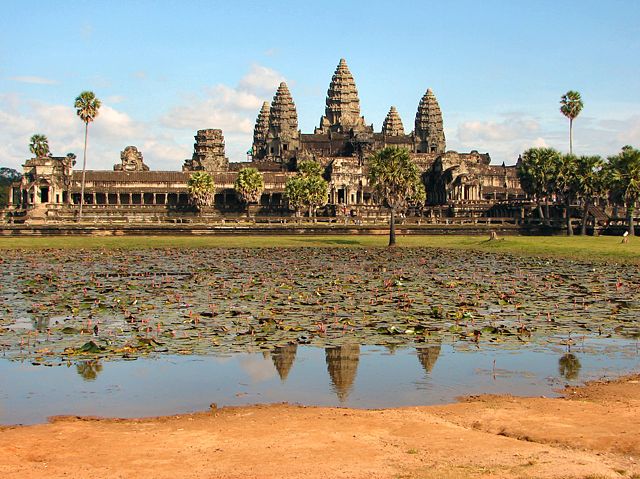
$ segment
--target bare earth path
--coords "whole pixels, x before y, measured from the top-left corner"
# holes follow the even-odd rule
[[[68,477],[101,478],[437,478],[487,477],[558,478],[640,477],[640,375],[605,383],[592,383],[583,388],[566,390],[566,399],[525,398],[482,396],[451,405],[371,411],[282,405],[219,409],[205,413],[139,420],[114,420],[59,418],[46,425],[0,428],[0,478]]]

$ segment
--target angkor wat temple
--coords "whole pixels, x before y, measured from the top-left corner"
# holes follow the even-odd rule
[[[283,193],[286,179],[295,173],[298,161],[312,159],[323,165],[329,185],[329,198],[325,214],[330,215],[357,208],[360,213],[378,208],[367,180],[367,155],[389,145],[407,148],[422,172],[427,194],[427,201],[421,214],[487,216],[497,206],[523,197],[515,166],[491,165],[489,153],[447,151],[441,110],[434,93],[428,88],[417,105],[413,131],[407,133],[396,108],[391,106],[379,133],[361,117],[359,97],[354,79],[345,60],[341,59],[329,84],[324,115],[312,134],[299,131],[296,105],[286,83],[280,84],[270,104],[265,101],[256,119],[250,162],[230,163],[226,157],[223,133],[220,129],[205,129],[197,131],[192,159],[184,160],[181,171],[153,171],[145,163],[141,152],[131,145],[123,149],[119,163],[110,171],[86,170],[85,203],[86,213],[117,215],[129,211],[152,211],[188,209],[187,180],[193,171],[206,171],[211,173],[217,186],[214,211],[225,213],[242,210],[233,188],[237,172],[245,166],[255,167],[263,173],[265,187],[258,209],[259,214],[289,214]],[[74,156],[34,158],[25,161],[23,182],[14,185],[13,206],[47,217],[67,218],[77,209],[80,199],[82,171],[73,170]]]

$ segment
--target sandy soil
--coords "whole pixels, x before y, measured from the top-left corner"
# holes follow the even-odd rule
[[[66,417],[53,419],[50,424],[0,428],[0,478],[70,477],[93,478],[427,478],[588,478],[615,477],[640,478],[640,375],[608,382],[597,382],[565,391],[565,398],[555,399],[500,396],[477,396],[452,405],[381,410],[359,410],[278,405],[215,409],[205,413],[147,419],[123,420]]]

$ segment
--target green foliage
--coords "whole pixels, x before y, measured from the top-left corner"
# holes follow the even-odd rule
[[[29,146],[30,152],[36,156],[36,158],[42,158],[46,157],[50,155],[50,150],[47,137],[42,134],[35,134],[30,138],[30,142]]]
[[[609,163],[606,167],[606,175],[609,187],[614,195],[616,195],[623,200],[628,207],[632,207],[637,202],[640,197],[640,150],[627,145],[623,147],[621,152],[617,155],[608,158]]]
[[[311,160],[301,161],[298,165],[298,172],[303,176],[322,176],[323,172],[323,168],[318,162]]]
[[[208,172],[198,171],[191,175],[187,183],[188,190],[191,203],[197,208],[199,209],[204,206],[210,206],[213,204],[215,193],[215,184],[212,176]]]
[[[298,212],[304,207],[310,208],[310,216],[314,212],[316,208],[323,206],[327,203],[328,197],[328,184],[322,177],[323,170],[320,164],[311,160],[307,160],[299,163],[298,168],[298,174],[288,179],[285,185],[285,195],[290,206]]]
[[[257,203],[260,199],[261,194],[264,189],[264,182],[262,174],[255,168],[250,167],[240,170],[234,184],[234,188],[241,200],[247,203]]]
[[[286,198],[290,207],[299,212],[301,208],[305,206],[306,188],[306,181],[302,176],[296,175],[288,178],[285,184],[285,188],[284,195]]]
[[[561,157],[559,152],[551,148],[531,148],[523,153],[522,160],[518,166],[517,173],[520,180],[522,189],[528,194],[532,196],[539,202],[551,195],[554,189],[554,182],[557,172],[558,167],[561,163]]]
[[[320,175],[315,175],[304,178],[306,195],[305,200],[306,204],[313,209],[323,206],[327,203],[328,195],[328,184]]]
[[[551,184],[552,189],[557,195],[571,199],[574,195],[577,189],[577,165],[578,161],[577,157],[571,154],[554,156],[553,159],[554,163],[552,168],[555,174]]]
[[[90,91],[83,91],[75,100],[74,104],[77,114],[84,123],[87,124],[95,119],[101,106],[101,101],[97,99],[94,93]]]
[[[577,193],[583,197],[593,197],[602,193],[605,188],[603,170],[604,163],[602,158],[596,155],[588,156],[583,155],[577,158],[576,169]]]
[[[385,202],[388,207],[393,210],[403,208],[412,203],[422,203],[426,197],[424,188],[418,168],[412,160],[408,150],[404,148],[387,147],[370,156],[367,163],[368,167],[368,179],[378,199]]]
[[[579,92],[575,91],[569,91],[563,95],[560,102],[561,106],[560,110],[563,115],[571,120],[575,119],[579,115],[582,110],[584,105]]]
[[[9,199],[10,189],[10,185],[15,182],[20,181],[23,176],[15,170],[10,168],[4,167],[0,167],[0,207],[4,207],[8,205]]]
[[[570,123],[570,154],[573,154],[573,121],[580,113],[583,107],[583,103],[580,94],[576,91],[569,91],[564,95],[563,95],[560,102],[561,106],[560,110],[563,115],[569,119]]]

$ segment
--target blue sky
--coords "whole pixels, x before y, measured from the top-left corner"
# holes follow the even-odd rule
[[[271,99],[280,80],[286,79],[297,106],[301,131],[311,132],[323,113],[327,87],[340,57],[346,58],[360,93],[362,115],[378,131],[391,104],[396,106],[409,133],[418,103],[427,88],[433,88],[443,112],[448,150],[490,152],[494,162],[511,164],[526,147],[544,145],[568,150],[568,121],[558,112],[560,96],[569,89],[580,90],[586,107],[575,123],[575,152],[613,155],[625,144],[640,145],[640,1],[424,1],[222,2],[132,1],[3,1],[0,23],[0,166],[18,167],[28,156],[28,138],[35,132],[47,134],[54,154],[81,153],[83,125],[74,115],[73,100],[82,90],[93,90],[104,104],[96,123],[90,126],[89,167],[111,168],[126,145],[137,145],[152,169],[179,169],[184,159],[191,156],[194,131],[204,128],[222,128],[230,161],[240,161],[251,144],[252,129],[262,101]]]

